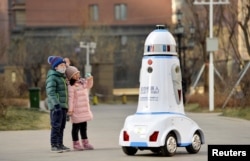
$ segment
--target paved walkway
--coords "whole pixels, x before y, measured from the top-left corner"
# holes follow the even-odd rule
[[[96,149],[92,151],[72,152],[66,152],[62,154],[50,152],[50,145],[49,140],[50,134],[50,130],[10,131],[0,131],[0,161],[78,161],[82,160],[91,161],[111,161],[109,160],[120,161],[128,160],[143,161],[161,160],[165,158],[155,156],[149,151],[139,151],[137,155],[133,157],[125,155],[118,144],[119,133],[123,125],[126,116],[133,114],[136,110],[137,104],[131,104],[124,105],[120,104],[114,105],[100,104],[96,106],[92,106],[92,110],[94,114],[94,120],[88,123],[88,133],[90,141]],[[250,144],[250,121],[232,118],[222,117],[217,113],[205,113],[201,114],[195,113],[188,113],[187,115],[198,123],[205,133],[206,144],[202,146],[201,150],[198,154],[192,155],[186,153],[185,149],[179,148],[177,149],[177,153],[174,157],[166,158],[169,161],[189,161],[207,161],[207,144]],[[67,146],[72,147],[71,138],[71,123],[68,122],[66,128],[64,141]]]

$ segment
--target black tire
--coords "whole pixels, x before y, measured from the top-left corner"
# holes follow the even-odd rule
[[[187,146],[186,148],[187,152],[190,152],[188,153],[193,154],[198,153],[201,147],[201,138],[199,134],[197,133],[196,132],[193,136],[191,145]]]
[[[162,151],[161,150],[160,148],[152,148],[150,149],[153,153],[158,154]]]
[[[168,134],[165,141],[165,145],[161,147],[161,154],[164,156],[174,156],[176,152],[177,148],[177,142],[176,138],[174,134],[170,133],[171,134]]]
[[[138,149],[133,147],[122,147],[123,152],[128,155],[135,155]]]

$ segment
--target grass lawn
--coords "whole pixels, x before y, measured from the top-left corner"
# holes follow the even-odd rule
[[[222,116],[231,117],[242,118],[240,119],[250,120],[250,107],[244,107],[246,108],[238,107],[227,107],[223,109],[221,108],[214,108],[216,109],[212,112],[220,112]],[[206,108],[202,108],[198,106],[200,105],[196,104],[188,104],[186,105],[185,106],[185,111],[188,112],[208,112],[206,113],[210,112],[208,107]]]
[[[0,117],[0,131],[15,130],[30,130],[49,129],[50,127],[50,122],[49,113],[41,111],[37,109],[24,108],[20,107],[9,107],[7,113],[6,117]],[[247,108],[227,108],[223,109],[219,108],[214,108],[216,109],[212,112],[220,112],[222,116],[233,117],[235,117],[243,119],[250,120],[250,107]],[[209,108],[202,108],[197,104],[188,104],[186,105],[185,106],[185,111],[188,112],[199,112],[197,113],[204,112],[209,112]]]
[[[49,113],[41,111],[37,110],[39,109],[34,109],[18,107],[9,107],[7,111],[7,115],[4,117],[0,117],[0,131],[11,130],[33,130],[44,129],[48,129],[50,128],[50,124]]]

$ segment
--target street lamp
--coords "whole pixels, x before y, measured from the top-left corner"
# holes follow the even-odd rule
[[[185,58],[186,60],[185,50],[190,49],[192,49],[194,46],[194,40],[193,36],[194,36],[195,29],[193,25],[193,23],[190,27],[189,31],[190,35],[191,35],[187,45],[186,44],[182,44],[182,40],[185,36],[185,31],[184,27],[181,23],[182,15],[182,13],[179,9],[176,13],[178,22],[174,30],[174,33],[177,38],[178,44],[177,42],[178,50],[178,55],[179,55],[181,71],[183,75],[182,80],[183,99],[183,101],[184,105],[186,100],[185,98],[185,94],[187,90],[187,78],[186,69],[186,65]]]
[[[195,45],[195,38],[194,40],[195,34],[195,28],[193,24],[194,23],[192,23],[189,28],[189,32],[190,36],[188,40],[188,42],[186,48],[187,49],[193,49]],[[185,59],[186,54],[184,52],[184,63],[186,62]],[[184,64],[184,68],[186,68],[186,65]],[[186,74],[185,72],[184,74]]]
[[[178,46],[178,55],[179,55],[181,70],[182,68],[182,62],[181,47],[181,40],[184,34],[184,27],[181,23],[182,16],[182,12],[179,10],[178,9],[177,14],[176,12],[178,22],[174,30],[174,34],[177,36]]]
[[[85,42],[81,41],[80,44],[80,48],[86,48],[86,61],[85,70],[85,74],[91,73],[92,69],[91,65],[90,64],[89,56],[90,54],[94,54],[95,52],[96,47],[96,43],[94,42]]]
[[[213,51],[216,51],[218,47],[218,40],[214,38],[213,37],[213,5],[218,5],[229,4],[229,1],[227,0],[221,0],[217,1],[209,0],[209,3],[208,1],[200,0],[195,0],[193,4],[196,5],[209,5],[209,38],[207,38],[207,50],[209,53],[209,109],[210,111],[214,111],[214,72],[213,55]]]

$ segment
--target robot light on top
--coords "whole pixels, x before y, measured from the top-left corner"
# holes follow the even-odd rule
[[[119,137],[119,143],[122,147],[123,151],[128,155],[134,155],[139,150],[150,150],[155,153],[158,153],[165,156],[172,156],[176,153],[177,147],[186,147],[186,150],[190,153],[198,153],[202,145],[205,141],[202,129],[191,119],[185,115],[183,101],[180,64],[176,50],[176,43],[171,33],[162,26],[158,25],[156,29],[149,34],[145,41],[144,52],[140,73],[140,85],[138,105],[136,113],[127,117]]]

